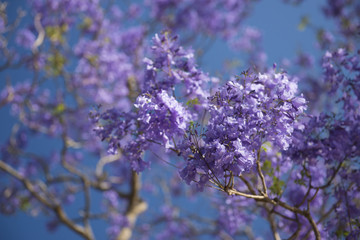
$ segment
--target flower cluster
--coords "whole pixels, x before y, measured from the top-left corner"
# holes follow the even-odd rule
[[[154,90],[166,90],[164,91],[175,90],[175,85],[186,98],[195,99],[200,103],[204,103],[208,95],[204,89],[207,83],[209,83],[211,79],[204,73],[198,69],[195,64],[194,54],[192,50],[185,49],[180,46],[177,36],[172,36],[169,32],[165,32],[160,35],[156,34],[153,40],[153,44],[151,48],[153,58],[145,58],[144,61],[146,64],[146,70],[143,90],[150,92]]]
[[[286,150],[291,142],[291,134],[297,126],[297,119],[306,108],[306,100],[301,96],[297,96],[297,83],[295,78],[290,78],[284,73],[277,73],[274,69],[264,74],[258,74],[247,72],[233,80],[228,82],[210,98],[210,102],[208,110],[210,115],[205,133],[198,135],[195,130],[190,129],[188,137],[184,141],[182,155],[188,160],[187,165],[181,172],[182,178],[188,182],[195,181],[204,186],[209,178],[222,179],[230,170],[234,175],[238,175],[252,167],[257,158],[261,145],[268,140],[281,149]],[[197,178],[197,171],[201,176],[199,181]]]
[[[260,71],[264,70],[266,65],[267,56],[262,46],[262,33],[258,29],[251,27],[246,27],[240,32],[239,36],[233,38],[231,45],[234,49],[242,51],[248,54],[247,65],[252,66]]]
[[[352,37],[357,35],[359,31],[360,17],[359,8],[360,10],[360,5],[358,1],[352,0],[348,1],[338,0],[327,0],[327,4],[324,6],[323,10],[326,16],[332,18],[336,19],[339,28],[341,33],[347,38]]]
[[[310,116],[303,131],[296,131],[293,136],[293,143],[287,154],[291,160],[302,166],[292,182],[293,186],[289,186],[294,192],[289,194],[289,198],[294,200],[294,195],[295,189],[302,189],[301,195],[304,196],[308,190],[313,192],[320,189],[325,189],[333,194],[334,198],[331,202],[335,211],[335,217],[331,219],[325,224],[328,234],[336,234],[340,236],[347,234],[356,236],[359,226],[353,223],[357,221],[360,209],[356,203],[359,199],[358,186],[354,186],[353,183],[359,181],[360,174],[359,161],[358,157],[360,153],[359,137],[360,133],[359,116],[359,108],[360,98],[357,91],[359,82],[359,59],[358,55],[349,55],[344,49],[340,49],[334,52],[327,52],[323,59],[324,78],[329,87],[329,95],[332,99],[328,100],[333,108],[331,114],[322,114],[319,116]],[[324,203],[326,199],[318,193],[317,201],[318,205]],[[320,173],[319,169],[326,169]],[[320,193],[326,196],[325,192]]]
[[[1,92],[0,101],[4,104],[13,104],[11,109],[13,115],[19,116],[21,122],[31,129],[34,130],[51,135],[59,134],[61,127],[59,116],[59,114],[63,113],[66,109],[65,105],[62,103],[62,99],[50,99],[50,92],[46,90],[41,90],[33,86],[29,83],[20,83],[14,86],[9,85]]]
[[[185,238],[190,235],[191,235],[191,228],[183,221],[179,218],[179,211],[175,207],[166,205],[161,209],[165,219],[166,224],[166,228],[156,236],[156,239],[163,240],[175,237],[175,236]]]
[[[251,199],[240,199],[233,196],[228,196],[225,200],[221,198],[221,204],[218,203],[219,209],[219,214],[218,218],[219,224],[219,232],[225,231],[233,235],[238,232],[249,226],[251,221],[253,220],[253,216],[246,211],[246,209],[251,203]],[[242,224],[246,221],[246,225]]]
[[[111,105],[115,104],[119,106],[125,107],[130,104],[124,100],[124,97],[128,95],[129,91],[126,86],[129,79],[135,74],[131,63],[126,54],[120,51],[110,43],[106,43],[105,39],[100,39],[97,41],[83,39],[74,47],[74,53],[79,57],[79,61],[75,71],[76,73],[74,78],[73,87],[81,89],[81,93],[86,100],[90,95],[92,99],[87,101],[95,101],[101,104]],[[116,94],[108,94],[115,89]],[[103,81],[99,81],[100,78]]]
[[[359,53],[351,55],[344,49],[341,48],[333,52],[327,52],[323,58],[322,66],[324,73],[324,80],[326,84],[330,87],[330,92],[337,100],[343,104],[342,109],[344,118],[351,121],[355,121],[359,119],[360,115],[359,106],[360,108],[360,58]]]
[[[152,17],[163,23],[168,28],[176,30],[190,29],[197,32],[200,31],[206,34],[212,35],[219,34],[226,38],[236,34],[239,25],[247,14],[250,6],[250,1],[246,0],[237,1],[231,0],[214,1],[202,0],[195,1],[157,0],[155,1],[147,1],[147,3],[151,8],[151,13]]]
[[[143,83],[142,92],[136,99],[134,105],[136,110],[135,113],[125,112],[126,108],[122,107],[122,110],[111,109],[99,114],[95,114],[91,116],[97,126],[95,129],[96,134],[109,143],[108,151],[112,154],[116,154],[120,148],[124,148],[123,156],[130,160],[134,170],[141,171],[149,164],[142,160],[142,153],[152,144],[159,144],[168,148],[174,148],[176,139],[184,134],[190,120],[197,115],[184,107],[182,103],[178,102],[174,96],[169,95],[169,92],[175,92],[175,85],[179,91],[184,91],[185,97],[197,106],[206,101],[206,95],[204,87],[205,83],[209,82],[210,78],[205,74],[196,68],[193,53],[180,47],[176,36],[171,36],[167,31],[160,35],[155,35],[151,49],[152,58],[145,58],[146,70],[142,80],[138,81]]]
[[[173,97],[168,95],[166,91],[163,90],[153,95],[146,94],[139,96],[134,106],[138,109],[138,120],[141,122],[138,131],[143,132],[143,137],[148,140],[153,141],[159,141],[167,148],[174,147],[172,142],[175,137],[184,133],[190,120],[190,113]]]

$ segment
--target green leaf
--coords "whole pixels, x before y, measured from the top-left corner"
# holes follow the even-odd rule
[[[20,198],[20,208],[21,210],[26,211],[30,208],[31,205],[28,197],[22,197],[24,198]]]
[[[195,125],[195,122],[194,121],[190,121],[189,124],[189,129],[193,129]]]
[[[275,176],[273,178],[273,183],[271,187],[269,188],[274,194],[279,195],[283,192],[283,188],[285,184],[286,183],[282,180],[281,180]]]
[[[300,24],[299,22],[298,28],[300,31],[304,31],[309,24],[310,22],[310,20],[308,16],[303,16],[301,19]]]
[[[45,67],[49,74],[56,76],[60,75],[63,69],[66,62],[66,60],[64,56],[60,53],[57,50],[56,52],[48,57],[46,67]]]
[[[263,143],[261,147],[266,153],[270,148],[271,150],[272,145],[271,142],[267,141],[268,142]]]
[[[45,29],[46,34],[52,42],[57,42],[64,43],[64,34],[68,29],[68,28],[67,24],[63,24],[59,26],[47,26]]]
[[[272,169],[272,164],[270,160],[265,160],[262,167],[263,169],[263,171],[268,172]]]
[[[275,176],[274,175],[274,169],[273,169],[271,161],[267,160],[265,160],[263,164],[262,169],[265,173],[271,177]]]
[[[66,107],[64,103],[60,103],[60,105],[59,103],[53,111],[53,114],[56,115],[60,115],[65,111]]]
[[[294,182],[299,185],[306,186],[305,181],[302,179],[295,179],[295,181]]]
[[[193,98],[195,99],[188,100],[186,103],[186,105],[191,107],[195,105],[199,105],[199,99],[197,98]]]
[[[87,17],[85,17],[83,21],[80,25],[79,27],[80,29],[84,29],[85,30],[90,28],[93,22],[93,20],[91,18]]]
[[[96,67],[97,65],[97,63],[98,57],[94,55],[90,56],[86,56],[86,58],[90,64],[91,66]]]

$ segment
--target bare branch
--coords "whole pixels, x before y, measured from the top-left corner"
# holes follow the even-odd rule
[[[43,43],[45,36],[45,31],[41,23],[41,14],[39,13],[35,16],[34,20],[34,24],[35,28],[38,32],[39,33],[38,36],[33,44],[32,49],[33,53],[36,53],[38,51],[38,47]]]
[[[139,198],[138,194],[141,187],[140,178],[138,174],[136,172],[132,171],[131,180],[131,191],[130,191],[128,207],[126,212],[126,216],[129,222],[129,226],[123,228],[117,237],[117,240],[127,240],[131,238],[132,232],[136,221],[139,215],[145,211],[146,211],[147,207],[148,207],[147,203]]]
[[[46,198],[36,191],[36,187],[27,179],[25,178],[13,168],[9,165],[1,160],[0,161],[0,168],[17,179],[22,182],[25,187],[38,201],[46,207],[52,210],[57,216],[62,223],[63,223],[72,230],[86,239],[90,240],[94,239],[92,234],[91,234],[87,231],[82,226],[78,225],[72,221],[68,218],[66,213],[65,213],[60,205],[53,200],[49,199]]]
[[[262,184],[263,190],[262,194],[266,196],[267,196],[267,189],[264,175],[263,175],[260,163],[260,150],[258,150],[257,157],[257,161],[256,161],[258,173],[260,177]]]

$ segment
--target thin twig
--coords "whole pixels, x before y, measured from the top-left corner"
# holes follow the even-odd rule
[[[257,161],[256,161],[258,173],[262,182],[263,189],[263,193],[261,194],[265,194],[263,195],[267,196],[267,189],[265,181],[265,178],[262,172],[260,162],[260,151],[259,149],[257,156],[258,154],[257,159]]]

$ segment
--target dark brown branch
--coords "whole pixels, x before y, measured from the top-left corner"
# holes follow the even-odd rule
[[[315,235],[316,240],[322,239],[321,238],[320,232],[319,232],[316,224],[314,220],[311,216],[309,212],[307,211],[305,211],[303,215],[305,216],[311,225],[312,228]]]
[[[256,193],[254,189],[253,188],[250,183],[244,176],[240,175],[239,178],[245,183],[249,190],[251,194],[256,195]]]
[[[335,171],[328,182],[325,184],[321,186],[317,187],[312,186],[312,188],[319,189],[324,189],[330,186],[332,182],[336,176],[339,171],[341,167],[343,162],[341,162],[335,170]]]
[[[296,216],[297,228],[295,232],[287,239],[289,240],[293,240],[298,239],[298,235],[299,235],[301,229],[301,225],[299,221],[298,216],[299,215],[295,214]],[[305,239],[307,239],[306,236]]]

